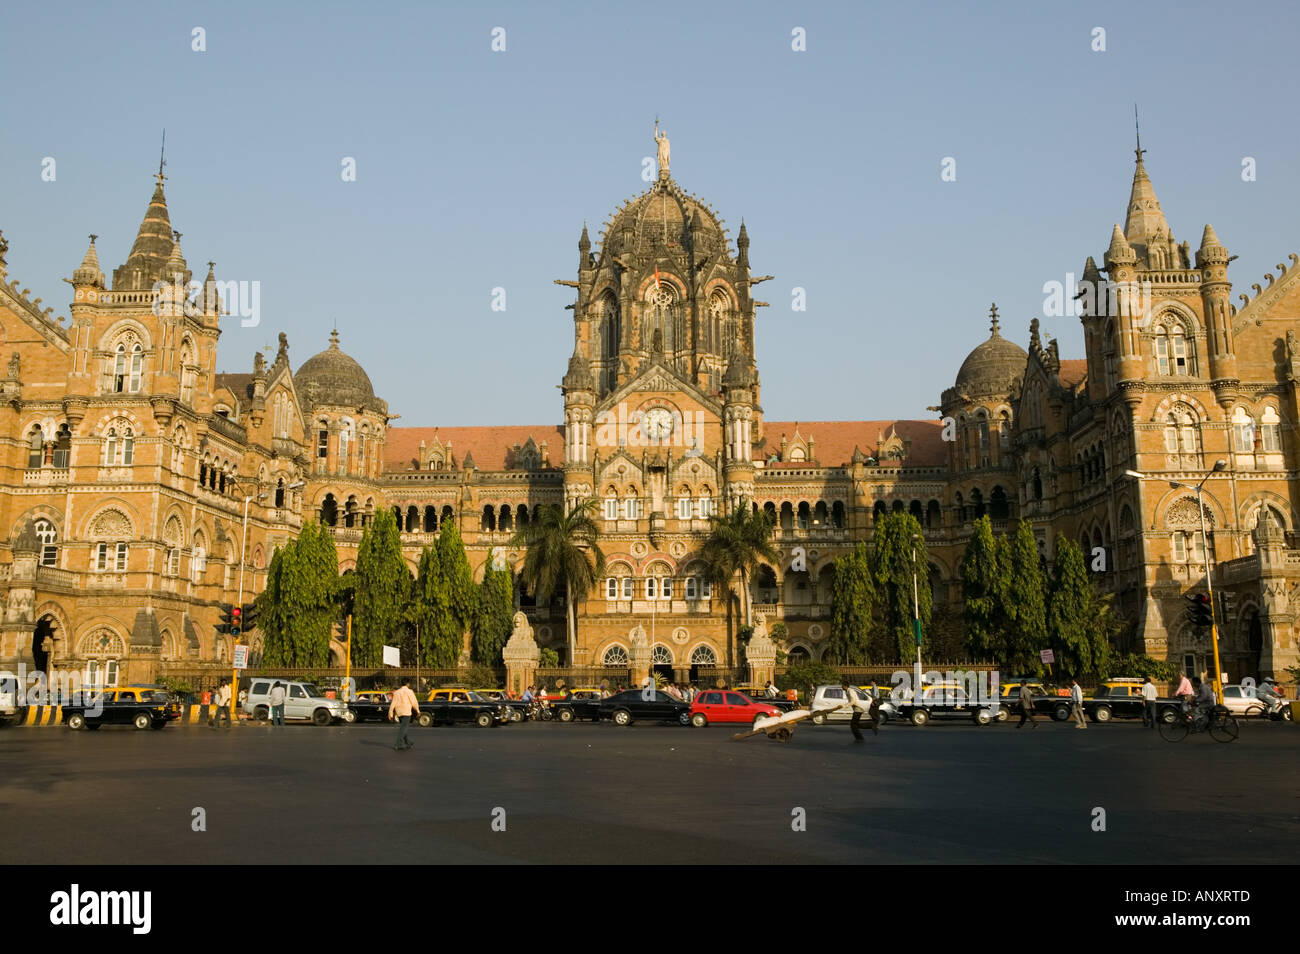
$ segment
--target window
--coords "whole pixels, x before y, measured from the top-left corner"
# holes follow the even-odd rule
[[[133,433],[130,428],[126,428],[123,435],[122,442],[122,462],[123,466],[128,466],[133,464],[133,450],[134,444]]]
[[[632,599],[634,594],[634,582],[632,578],[629,577],[622,580],[623,599],[628,600]]]
[[[689,601],[697,599],[698,593],[698,588],[697,579],[693,577],[687,577],[684,585],[685,593],[685,599]]]
[[[636,520],[640,518],[640,499],[636,497],[628,497],[625,502],[627,519]]]
[[[201,544],[196,543],[193,551],[192,564],[193,582],[202,582],[202,577],[206,569],[206,548]]]
[[[660,586],[662,599],[669,600],[673,599],[673,579],[666,577],[661,580]]]
[[[1186,535],[1182,532],[1175,532],[1172,537],[1172,551],[1174,561],[1179,563],[1186,562],[1187,556],[1187,550]]]
[[[327,457],[328,447],[328,429],[322,429],[318,431],[317,450],[317,457],[323,460]]]
[[[70,458],[71,440],[70,429],[67,424],[63,424],[57,431],[53,459],[54,468],[67,468],[70,464]]]
[[[1154,351],[1158,373],[1162,375],[1191,375],[1195,373],[1194,362],[1194,346],[1182,324],[1176,320],[1157,327],[1154,342]]]
[[[341,470],[347,471],[348,467],[348,459],[350,439],[350,432],[346,429],[342,429],[339,434],[338,464]]]
[[[169,576],[178,576],[180,572],[181,552],[180,547],[173,547],[168,550],[166,571]]]
[[[125,390],[126,380],[126,349],[124,344],[119,344],[116,349],[114,360],[114,365],[112,385],[112,389],[114,393],[121,393]]]
[[[616,520],[618,517],[618,501],[616,497],[606,497],[604,501],[604,518],[607,520]]]
[[[618,579],[611,577],[606,580],[606,600],[617,600],[619,593]]]
[[[629,663],[629,658],[627,652],[623,647],[615,645],[608,648],[603,655],[602,662],[603,666],[621,666],[626,667]]]
[[[678,497],[676,507],[678,520],[690,520],[692,508],[690,496]]]
[[[646,577],[644,581],[645,599],[652,600],[656,599],[658,594],[657,579],[654,577]]]
[[[703,496],[699,498],[699,511],[701,517],[708,517],[714,514],[714,502],[712,497],[708,496]]]
[[[39,561],[40,565],[52,567],[57,565],[58,560],[57,538],[57,532],[51,521],[44,519],[38,519],[35,523],[34,527],[36,535],[41,545]]]
[[[100,542],[97,546],[95,568],[96,572],[106,572],[112,570],[119,572],[125,572],[127,565],[127,544],[123,542],[113,543]]]
[[[1280,419],[1277,411],[1271,406],[1266,406],[1261,417],[1260,430],[1263,451],[1267,453],[1280,453],[1282,449],[1281,440]]]
[[[278,479],[274,495],[274,507],[278,509],[285,507],[285,487],[283,479]]]
[[[110,428],[106,435],[103,462],[103,466],[114,466],[117,460],[118,442],[116,429]]]
[[[1244,408],[1239,407],[1234,410],[1232,420],[1232,439],[1234,453],[1253,453],[1255,446],[1255,425],[1253,420]]]
[[[29,442],[29,449],[28,468],[38,468],[42,466],[44,454],[44,436],[42,428],[38,425],[34,427]]]
[[[135,393],[140,391],[141,385],[143,354],[141,345],[137,342],[133,347],[131,353],[129,387],[130,393]]]

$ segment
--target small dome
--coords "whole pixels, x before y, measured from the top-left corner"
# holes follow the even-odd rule
[[[990,337],[974,349],[963,362],[956,377],[955,387],[973,396],[998,393],[1009,393],[1012,383],[1023,375],[1028,357],[1027,352],[1013,342],[1001,337],[995,306],[991,311],[991,326]]]
[[[300,394],[315,404],[364,407],[381,411],[381,403],[376,399],[370,379],[359,363],[340,349],[338,332],[334,330],[331,334],[329,348],[307,359],[294,375],[294,385]]]

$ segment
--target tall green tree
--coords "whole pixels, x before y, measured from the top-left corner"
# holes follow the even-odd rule
[[[875,588],[869,553],[866,542],[860,542],[853,552],[840,556],[834,562],[834,571],[831,592],[831,625],[822,659],[850,665],[869,664],[870,660],[870,640]]]
[[[276,552],[269,567],[267,588],[257,599],[259,622],[264,637],[263,664],[274,667],[323,667],[329,665],[329,644],[335,617],[334,595],[338,573],[337,555],[331,535],[314,522],[307,522],[298,537]]]
[[[477,592],[465,547],[458,528],[453,523],[444,527],[439,533],[436,545],[442,577],[447,589],[448,610],[458,632],[457,661],[464,644],[464,638],[471,628],[477,606]]]
[[[567,512],[559,504],[543,508],[538,519],[521,528],[509,545],[527,547],[521,574],[524,583],[539,601],[548,600],[560,586],[564,588],[568,631],[568,664],[573,666],[576,653],[576,598],[584,599],[605,573],[605,557],[598,543],[600,532],[595,516],[599,504],[592,498],[577,504]]]
[[[968,642],[974,657],[986,659],[1001,659],[1005,646],[1007,621],[1003,606],[1008,583],[1008,570],[1005,559],[1005,547],[994,537],[989,516],[983,516],[974,522],[973,534],[966,547],[961,567],[964,614]]]
[[[496,667],[502,664],[502,650],[510,635],[513,627],[514,601],[514,584],[512,574],[508,568],[496,569],[490,560],[478,589],[476,611],[472,628],[472,658],[475,664]]]
[[[354,577],[354,608],[352,646],[353,664],[370,667],[382,664],[382,646],[387,645],[402,646],[406,632],[406,613],[411,587],[411,574],[402,555],[400,538],[393,513],[385,507],[376,512],[373,520],[362,535]]]
[[[728,596],[727,650],[729,668],[736,665],[735,641],[732,632],[731,594],[738,578],[741,605],[745,626],[753,626],[748,580],[756,571],[760,561],[778,562],[779,558],[772,540],[773,519],[766,510],[754,508],[749,501],[742,499],[730,513],[710,516],[710,532],[700,549],[700,558],[715,584],[727,588]]]
[[[1090,611],[1092,585],[1089,579],[1081,550],[1072,540],[1060,534],[1056,539],[1056,553],[1047,603],[1046,624],[1048,643],[1055,655],[1056,662],[1064,672],[1074,674],[1096,672],[1093,651],[1086,615]]]
[[[919,522],[909,513],[890,513],[875,524],[872,562],[876,595],[883,624],[892,639],[900,661],[914,658],[916,653],[915,626],[915,608],[919,608],[923,653],[929,645],[928,633],[932,615],[932,595],[929,584],[929,565],[923,532]]]
[[[1008,564],[1007,587],[1003,600],[1007,619],[1007,635],[1003,663],[1013,673],[1037,673],[1042,665],[1039,653],[1047,644],[1046,619],[1046,583],[1036,539],[1029,521],[1021,519],[1008,543]]]
[[[449,601],[437,551],[434,546],[425,546],[421,552],[412,589],[412,597],[408,615],[412,625],[421,665],[433,668],[450,668],[456,664],[460,645],[455,638],[455,627],[438,627],[438,616],[449,614]]]

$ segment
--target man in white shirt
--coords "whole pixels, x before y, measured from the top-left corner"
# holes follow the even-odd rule
[[[418,712],[419,704],[414,692],[409,687],[410,678],[403,678],[400,687],[393,693],[388,712],[388,717],[390,721],[396,716],[399,725],[398,734],[393,747],[397,751],[409,750],[413,746],[408,737],[409,725],[414,714]]]
[[[1157,691],[1149,676],[1145,678],[1141,691],[1144,700],[1143,719],[1143,726],[1155,729],[1157,721],[1156,705]]]
[[[1072,679],[1070,691],[1072,703],[1071,715],[1076,719],[1076,728],[1086,729],[1087,727],[1083,707],[1083,692],[1076,679]]]
[[[220,727],[222,718],[225,718],[225,728],[231,728],[231,714],[230,710],[231,690],[228,680],[222,680],[214,699],[216,707],[214,719],[210,722],[210,726],[214,728]]]
[[[284,686],[277,680],[272,686],[269,696],[270,710],[272,725],[284,726],[284,710],[286,694]]]

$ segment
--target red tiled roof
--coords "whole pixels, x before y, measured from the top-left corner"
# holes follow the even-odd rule
[[[1069,389],[1073,389],[1085,380],[1087,371],[1087,359],[1070,359],[1060,361],[1059,377],[1062,385]]]
[[[793,441],[797,432],[804,440],[812,438],[815,461],[822,466],[838,466],[849,463],[857,446],[866,457],[875,457],[878,440],[887,440],[892,427],[903,441],[911,441],[910,452],[903,464],[913,466],[941,466],[946,463],[947,454],[942,437],[942,423],[938,420],[877,421],[764,421],[765,444],[754,455],[763,458],[779,452],[782,435]],[[809,466],[801,462],[788,462],[783,464],[766,465],[770,468]]]
[[[563,425],[541,424],[471,427],[390,427],[387,432],[385,451],[385,469],[389,472],[401,472],[419,469],[415,462],[419,455],[420,441],[426,442],[426,450],[439,441],[445,446],[450,443],[450,454],[458,468],[468,454],[472,454],[475,466],[482,471],[501,471],[507,469],[507,454],[517,446],[523,447],[531,436],[541,452],[541,443],[547,442],[547,451],[552,467],[563,466]]]

